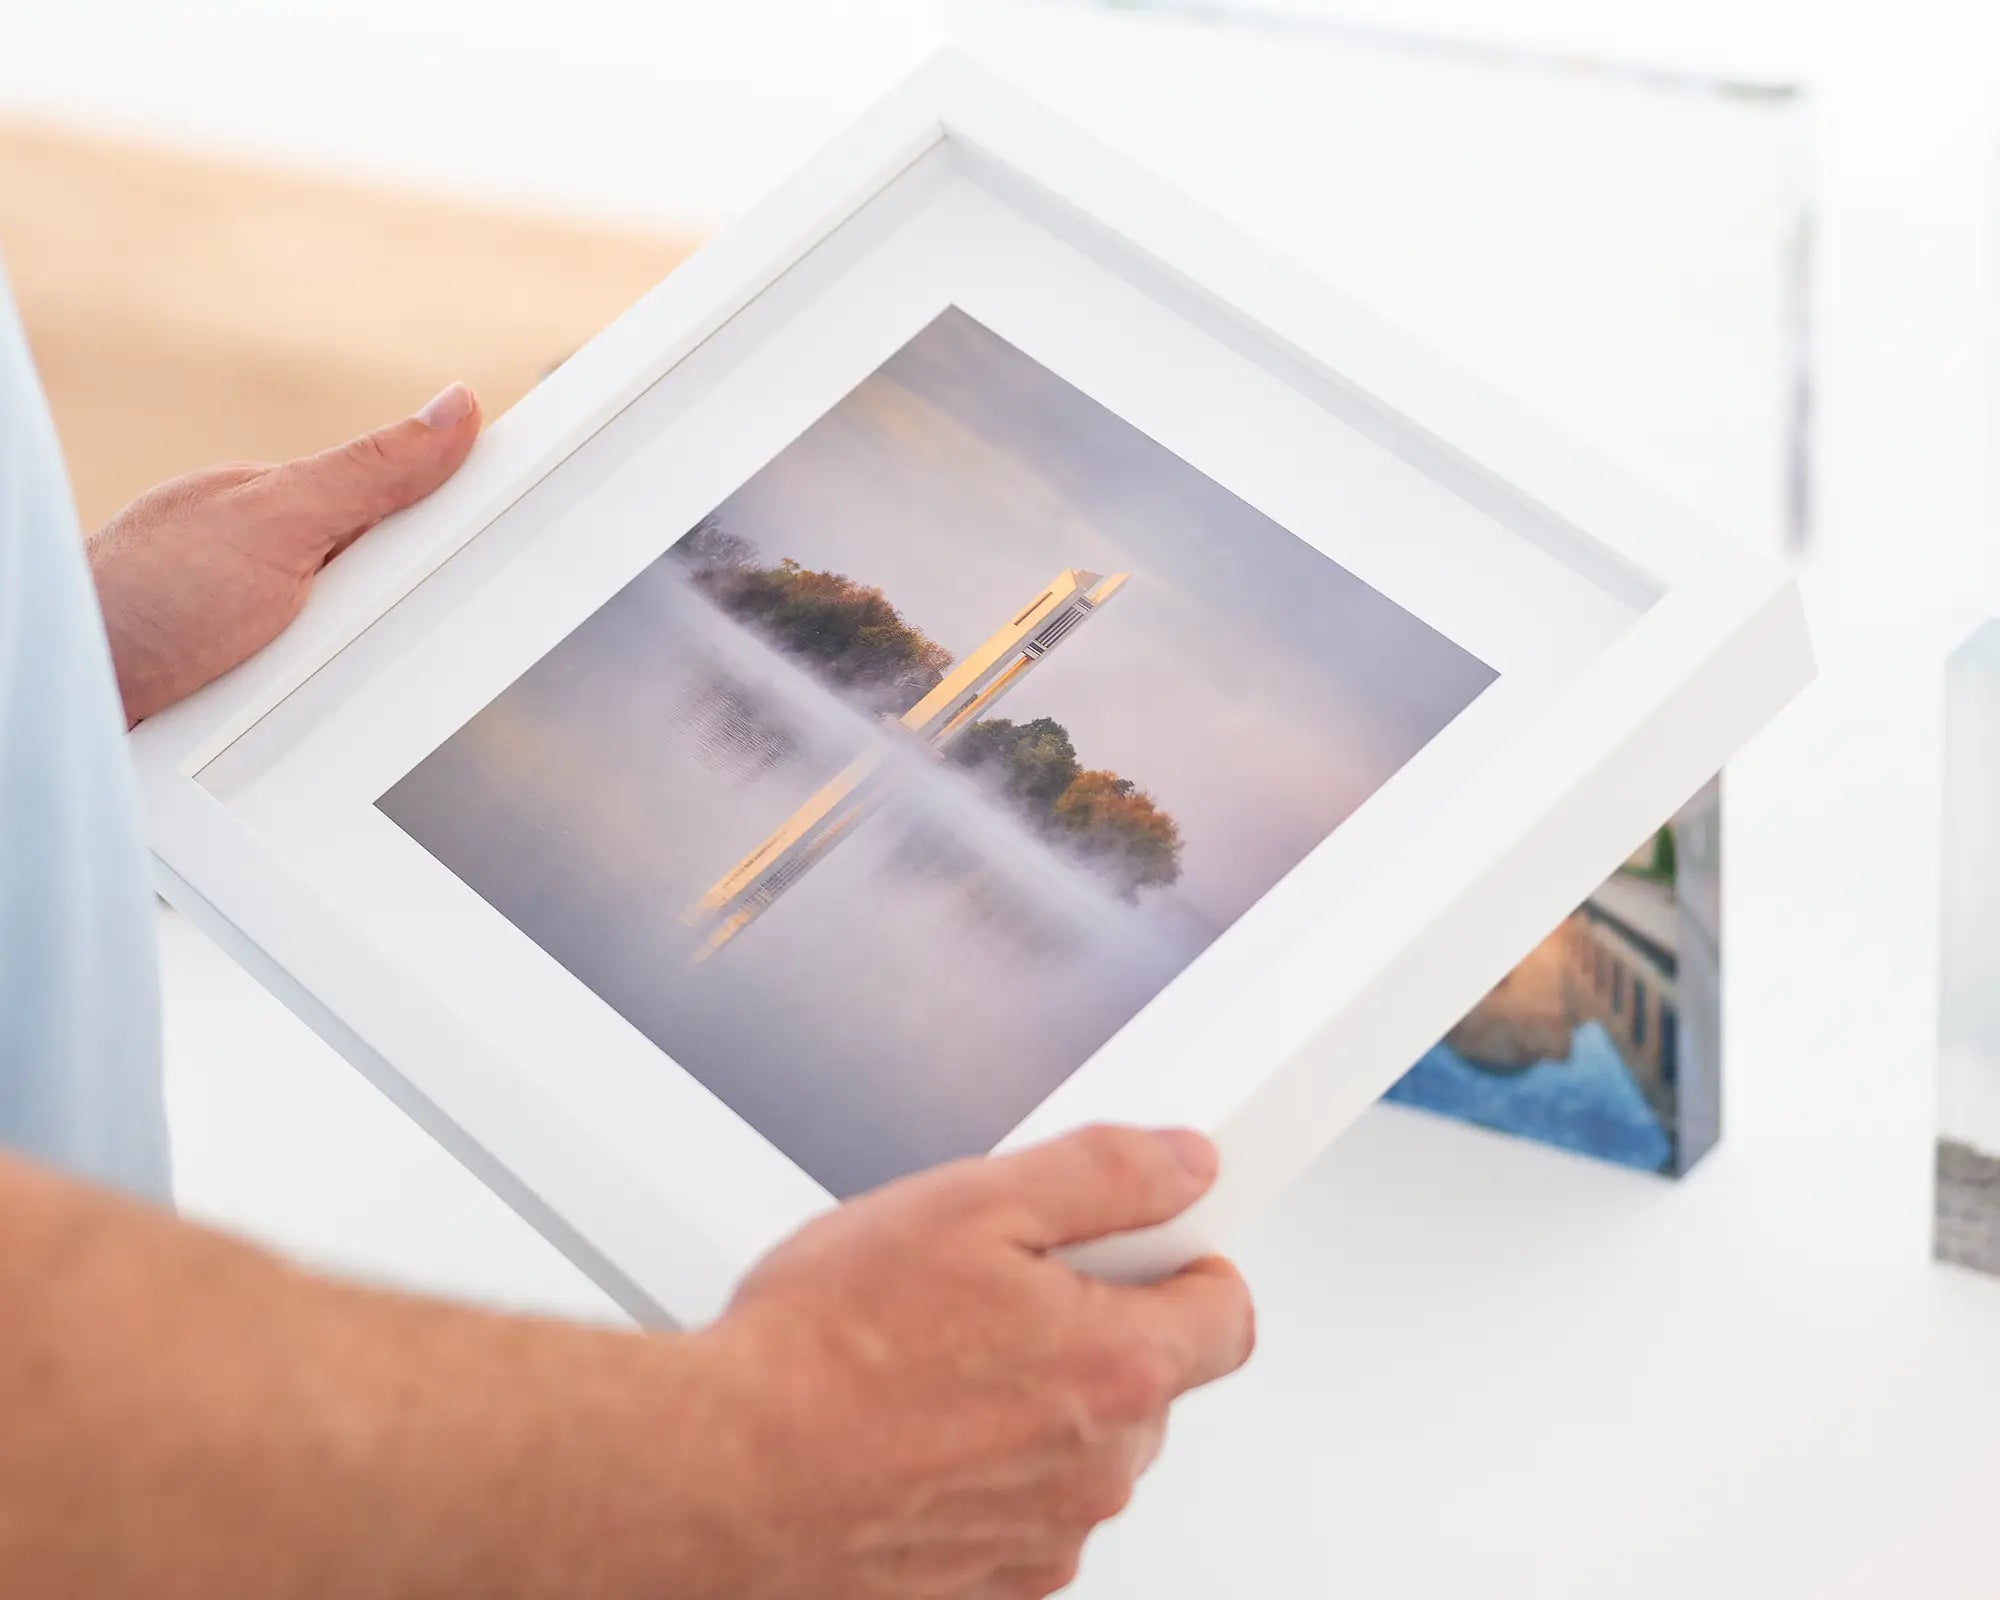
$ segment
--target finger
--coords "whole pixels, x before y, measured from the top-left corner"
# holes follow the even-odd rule
[[[317,454],[281,464],[263,482],[268,509],[288,535],[301,541],[307,557],[324,561],[388,515],[428,496],[459,468],[477,436],[481,419],[476,398],[463,383],[448,386],[414,415]]]
[[[1180,1395],[1239,1370],[1253,1351],[1256,1337],[1254,1306],[1247,1285],[1238,1271],[1228,1260],[1214,1256],[1195,1261],[1171,1277],[1153,1285],[1117,1289],[1146,1321],[1159,1347],[1171,1353],[1173,1394]]]
[[[1214,1182],[1219,1157],[1211,1141],[1189,1130],[1146,1130],[1105,1125],[1087,1128],[1044,1144],[983,1162],[975,1178],[989,1197],[1004,1204],[1019,1242],[1033,1249],[1048,1250],[1165,1222],[1190,1207]]]
[[[1132,1428],[1125,1439],[1128,1474],[1135,1483],[1147,1473],[1156,1462],[1164,1447],[1166,1420],[1161,1419]]]
[[[1003,1568],[974,1592],[977,1600],[1044,1600],[1069,1588],[1079,1573],[1079,1563],[1073,1556],[1054,1559],[1044,1564]]]

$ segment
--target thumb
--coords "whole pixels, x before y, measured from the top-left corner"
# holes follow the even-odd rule
[[[476,398],[466,385],[454,382],[413,415],[316,454],[282,464],[270,476],[265,491],[286,531],[304,544],[308,555],[323,563],[385,517],[428,496],[459,468],[477,436],[481,419]]]

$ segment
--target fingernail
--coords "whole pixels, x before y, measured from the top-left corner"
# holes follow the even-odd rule
[[[1170,1151],[1190,1175],[1205,1182],[1215,1176],[1219,1163],[1219,1156],[1212,1142],[1204,1136],[1190,1129],[1155,1129],[1155,1135]]]
[[[455,382],[443,390],[416,413],[417,419],[432,429],[442,430],[455,427],[471,413],[473,399],[472,392],[465,384]]]

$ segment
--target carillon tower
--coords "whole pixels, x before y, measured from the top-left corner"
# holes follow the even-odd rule
[[[892,724],[933,755],[940,755],[967,728],[986,715],[1058,646],[1076,633],[1126,582],[1131,574],[1103,575],[1071,568],[1059,573],[1027,606],[948,672],[940,683]],[[728,872],[690,910],[687,921],[707,931],[700,957],[704,959],[743,931],[876,807],[894,782],[879,751],[860,756],[803,804],[786,822]]]

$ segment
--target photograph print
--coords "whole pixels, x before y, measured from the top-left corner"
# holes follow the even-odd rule
[[[377,800],[387,818],[829,1192],[843,1198],[941,1160],[989,1150],[1491,684],[1491,668],[959,310],[947,309],[693,527],[660,528],[662,555]]]
[[[1610,1162],[1676,1177],[1685,1175],[1719,1140],[1721,1088],[1721,804],[1718,778],[1661,828],[1401,1079],[1386,1098]]]

